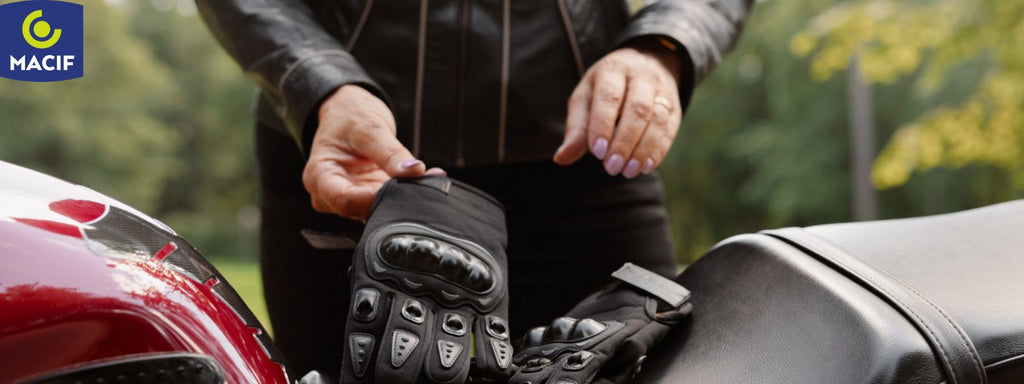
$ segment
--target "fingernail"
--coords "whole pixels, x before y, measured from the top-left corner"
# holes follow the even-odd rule
[[[422,164],[422,161],[417,159],[410,159],[405,161],[400,164],[400,168],[404,170],[411,168],[419,164]]]
[[[603,160],[607,154],[608,149],[609,145],[607,140],[603,138],[598,138],[593,145],[593,154],[599,159]]]
[[[615,176],[621,172],[624,164],[623,158],[618,154],[614,154],[606,161],[605,166],[606,172],[610,175]]]
[[[654,163],[653,159],[647,159],[644,168],[642,172],[644,175],[649,174],[653,171],[653,167]]]
[[[555,156],[556,156],[563,151],[566,146],[566,144],[564,143],[558,147],[555,152]]]
[[[629,179],[635,178],[638,174],[640,170],[640,162],[635,159],[630,159],[627,163],[625,167],[622,172],[623,176]]]
[[[447,175],[446,171],[440,168],[431,168],[425,172],[425,175],[429,175],[436,176],[446,177]]]

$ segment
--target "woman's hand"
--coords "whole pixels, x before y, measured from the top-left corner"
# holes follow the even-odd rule
[[[391,177],[418,177],[427,174],[444,174],[439,168],[427,171],[423,162],[415,158],[396,138],[396,123],[390,110],[384,102],[361,87],[354,85],[344,85],[324,101],[319,111],[319,124],[303,174],[304,186],[311,196],[313,208],[320,212],[337,214],[341,216],[365,221],[378,189]]]
[[[669,150],[678,130],[682,115],[678,91],[678,78],[682,64],[679,55],[654,41],[637,46],[622,48],[608,54],[590,68],[574,91],[569,101],[564,142],[554,155],[554,161],[561,165],[569,165],[580,159],[589,147],[590,152],[604,161],[605,170],[612,176],[620,174],[629,179],[641,174],[649,174],[657,168]]]

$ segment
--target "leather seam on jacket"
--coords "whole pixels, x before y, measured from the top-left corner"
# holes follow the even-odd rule
[[[374,3],[374,0],[368,0],[361,15],[345,48],[351,52],[358,40],[364,27]]]
[[[855,276],[862,282],[870,285],[876,289],[885,293],[887,297],[899,303],[908,313],[912,315],[934,340],[939,340],[934,330],[926,324],[918,313],[886,288],[866,278],[856,270],[851,268],[843,262],[834,258],[826,258],[831,262],[841,267],[845,272]],[[952,384],[958,384],[959,382],[953,373],[957,372],[952,368],[950,355],[945,350],[940,342],[936,342],[935,344],[943,358],[943,364],[951,374],[949,378]],[[781,239],[788,242],[792,242],[822,257],[827,254],[817,247],[804,241],[798,242],[782,235],[769,232],[770,235],[781,237]]]
[[[424,79],[425,64],[426,34],[427,20],[429,0],[423,0],[421,4],[419,26],[416,80],[415,100],[413,130],[413,155],[418,158],[420,154],[420,140]]]
[[[585,71],[581,52],[572,22],[568,15],[568,12],[564,2],[567,0],[555,0],[558,6],[559,12],[561,17],[570,43],[570,47],[576,64],[579,76],[582,77]]]
[[[244,68],[245,72],[250,72],[254,71],[261,66],[266,62],[270,60],[279,54],[287,52],[293,49],[292,47],[282,47],[277,49],[262,56]]]
[[[503,7],[502,34],[502,73],[499,117],[498,158],[499,163],[504,162],[505,154],[505,147],[507,123],[508,97],[510,62],[510,26],[511,0],[503,0]]]
[[[332,50],[317,51],[313,54],[307,55],[300,58],[287,69],[284,73],[276,86],[278,95],[282,95],[282,101],[278,111],[279,115],[283,117],[287,115],[288,107],[288,102],[287,98],[283,97],[284,93],[284,87],[291,75],[303,65],[306,62],[313,59],[336,55],[344,57],[349,54],[343,50],[332,49]]]

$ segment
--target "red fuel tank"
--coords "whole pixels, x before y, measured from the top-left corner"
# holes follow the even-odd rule
[[[190,245],[167,226],[97,192],[0,161],[0,383],[79,382],[188,383],[289,383],[289,379],[280,356],[263,327],[224,278]]]

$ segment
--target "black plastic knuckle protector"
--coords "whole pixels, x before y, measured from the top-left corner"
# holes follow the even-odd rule
[[[378,311],[380,294],[378,290],[371,288],[365,288],[357,290],[353,297],[352,302],[353,306],[351,311],[352,315],[356,320],[364,322],[373,321],[376,317]]]
[[[528,362],[536,359],[551,360],[569,351],[578,351],[588,349],[599,343],[621,329],[625,324],[615,321],[600,322],[589,318],[580,320],[569,317],[561,317],[554,320],[549,326],[533,328],[525,335],[520,343],[520,347],[514,359],[514,363],[518,365],[529,364]]]
[[[491,253],[476,243],[449,235],[417,223],[396,223],[380,228],[371,234],[364,253],[370,276],[379,281],[389,281],[399,286],[404,291],[414,295],[427,294],[446,307],[454,307],[467,304],[482,312],[490,311],[497,305],[504,294],[504,277],[497,262]]]

